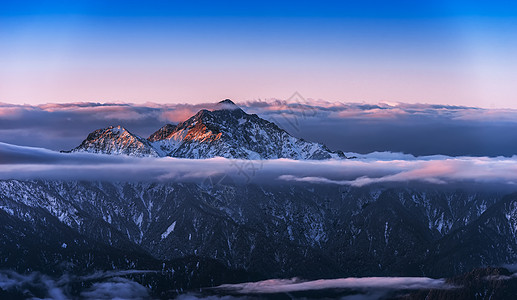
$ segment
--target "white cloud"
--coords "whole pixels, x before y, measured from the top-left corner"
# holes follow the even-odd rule
[[[494,158],[482,157],[450,157],[442,156],[420,157],[382,154],[378,160],[375,154],[369,155],[365,158],[318,161],[303,161],[283,159],[255,161],[251,160],[233,160],[222,158],[203,159],[157,158],[138,158],[126,156],[106,155],[83,153],[61,153],[44,149],[16,146],[0,143],[0,179],[100,180],[121,181],[199,182],[212,177],[223,177],[239,183],[249,183],[296,182],[361,186],[379,183],[395,183],[418,182],[437,184],[456,183],[476,183],[501,184],[513,186],[517,184],[517,157],[498,157]]]

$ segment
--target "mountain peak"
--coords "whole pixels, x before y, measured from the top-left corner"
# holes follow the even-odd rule
[[[125,128],[119,125],[120,126],[111,126],[93,131],[79,146],[71,150],[71,152],[87,152],[94,153],[117,154],[121,154],[137,156],[159,156],[159,154],[151,145],[148,141],[130,132]]]
[[[120,125],[116,125],[118,126],[110,126],[104,129],[106,131],[110,131],[114,134],[119,134],[125,132],[127,132],[127,129]]]
[[[246,159],[274,159],[278,158],[301,159],[317,159],[346,158],[343,153],[331,151],[324,145],[305,141],[294,137],[273,123],[261,118],[254,114],[247,114],[228,98],[217,103],[213,110],[201,110],[193,116],[177,125],[167,124],[151,135],[148,139],[144,139],[131,133],[122,127],[110,127],[94,131],[80,146],[71,151],[76,152],[83,151],[88,152],[114,154],[122,154],[140,156],[166,156],[186,158],[206,158],[219,157]]]
[[[220,100],[219,104],[226,104],[235,105],[235,103],[229,99],[226,99],[221,101]]]
[[[215,110],[233,110],[240,109],[234,102],[229,99],[225,99],[217,103]]]

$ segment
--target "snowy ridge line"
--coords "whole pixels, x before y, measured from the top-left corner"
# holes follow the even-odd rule
[[[94,131],[77,147],[69,152],[84,152],[134,156],[143,157],[174,157],[199,159],[217,157],[254,160],[259,159],[265,159],[286,158],[300,160],[308,159],[312,160],[341,159],[347,157],[340,151],[331,151],[325,145],[296,138],[273,123],[263,119],[254,114],[247,114],[230,100],[226,99],[218,103],[212,111],[204,109],[188,119],[176,125],[167,124],[145,139],[130,132],[122,126],[112,126]]]

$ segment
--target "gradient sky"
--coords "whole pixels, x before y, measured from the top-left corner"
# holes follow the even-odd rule
[[[302,1],[292,2],[262,1],[258,4],[236,1],[20,1],[2,1],[0,5],[0,102],[30,104],[72,101],[190,103],[211,102],[226,98],[238,101],[273,98],[285,99],[297,91],[305,97],[331,101],[376,103],[380,101],[434,103],[517,109],[517,4],[513,1],[370,1]]]

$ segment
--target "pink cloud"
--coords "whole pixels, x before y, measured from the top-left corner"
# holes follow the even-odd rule
[[[6,106],[0,106],[0,118],[9,119],[15,119],[19,117],[20,117],[23,112],[24,109],[20,107]]]
[[[442,184],[460,182],[494,183],[517,184],[517,157],[507,158],[468,157],[452,158],[438,158],[440,157],[427,160],[418,159],[405,161],[396,160],[392,161],[383,161],[371,160],[363,163],[362,169],[364,173],[352,180],[342,179],[331,179],[327,177],[317,176],[307,176],[285,175],[279,176],[279,180],[312,183],[322,183],[354,186],[358,187],[378,183],[400,183],[414,181],[418,181],[436,184]],[[382,176],[373,176],[370,174],[382,171],[392,173]],[[348,174],[352,174],[352,170],[348,170]]]
[[[387,119],[398,118],[404,116],[438,116],[445,117],[451,120],[483,121],[507,121],[516,122],[517,110],[507,109],[484,109],[465,107],[423,104],[391,103],[382,102],[377,104],[330,102],[322,100],[287,100],[270,99],[266,101],[252,101],[237,103],[246,111],[265,115],[278,114],[287,115],[306,114],[310,112],[309,116],[323,116],[338,119],[342,118]],[[0,116],[12,116],[27,111],[63,112],[93,114],[97,115],[106,114],[103,118],[130,119],[140,118],[143,110],[154,110],[158,116],[165,120],[173,122],[180,122],[191,116],[201,109],[214,109],[216,100],[212,103],[184,104],[166,104],[148,103],[142,104],[120,103],[113,102],[109,103],[80,102],[64,103],[50,103],[34,106],[28,105],[0,104]]]
[[[178,109],[170,110],[162,112],[160,116],[162,120],[164,120],[168,122],[178,123],[183,121],[186,120],[197,112],[195,109],[189,108],[180,108]]]

